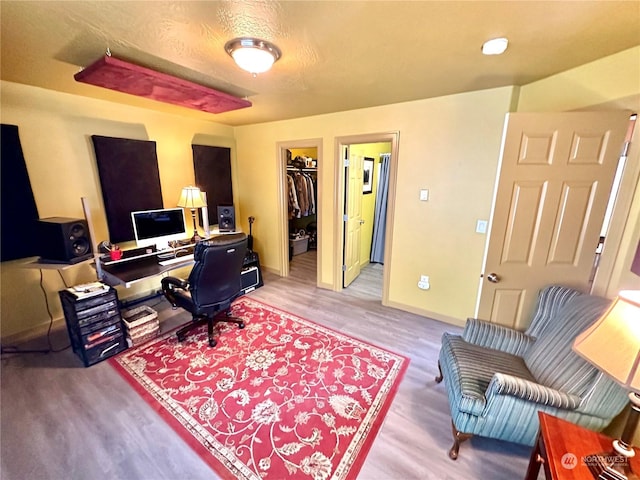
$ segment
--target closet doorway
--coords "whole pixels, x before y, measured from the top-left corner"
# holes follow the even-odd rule
[[[381,282],[380,290],[383,304],[387,304],[388,299],[391,241],[396,176],[398,132],[339,137],[336,145],[337,161],[336,173],[338,193],[337,197],[343,200],[336,207],[336,231],[338,236],[336,261],[338,265],[334,285],[336,290],[347,288],[351,285],[376,290],[375,285],[359,285],[368,282]],[[361,272],[365,274],[362,279],[358,278]]]
[[[314,263],[316,285],[320,277],[321,253],[320,245],[321,233],[320,216],[322,192],[321,182],[322,162],[322,139],[297,140],[277,143],[278,153],[279,190],[280,246],[280,276],[287,277],[290,273],[290,263],[297,260]]]

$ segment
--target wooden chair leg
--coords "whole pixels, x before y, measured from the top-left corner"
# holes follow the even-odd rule
[[[460,432],[456,428],[452,419],[452,430],[454,439],[454,443],[452,447],[449,452],[449,456],[452,460],[456,460],[458,458],[459,448],[461,443],[471,438],[474,435]]]
[[[436,384],[437,383],[441,383],[443,379],[443,376],[440,363],[438,360],[438,365],[439,375],[435,377]]]

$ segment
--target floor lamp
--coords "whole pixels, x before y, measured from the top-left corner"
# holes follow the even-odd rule
[[[189,208],[191,211],[193,222],[193,236],[191,239],[191,243],[196,243],[203,239],[198,234],[196,218],[196,209],[208,206],[205,201],[203,201],[202,195],[200,189],[197,187],[189,186],[183,188],[177,206],[184,208]]]
[[[632,439],[640,418],[640,290],[620,292],[609,309],[591,326],[574,340],[573,350],[630,391],[629,396],[631,407],[627,422],[620,438],[613,441],[612,451],[594,455],[597,459],[598,465],[588,465],[597,478],[638,479],[638,472],[631,471],[629,459],[636,455],[632,445]],[[608,476],[602,476],[604,471]]]

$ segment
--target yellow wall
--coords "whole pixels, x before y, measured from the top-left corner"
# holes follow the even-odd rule
[[[458,322],[473,314],[484,246],[485,236],[475,233],[476,219],[488,219],[499,152],[504,115],[509,111],[513,89],[506,87],[496,89],[325,115],[235,128],[243,209],[246,213],[256,216],[255,232],[257,248],[266,267],[277,271],[279,259],[277,205],[277,143],[312,138],[322,138],[324,152],[335,152],[336,137],[382,132],[399,131],[398,188],[395,203],[394,241],[389,268],[391,286],[389,302],[404,309]],[[319,283],[332,285],[336,268],[334,243],[335,229],[334,204],[337,200],[334,154],[327,154],[318,172],[322,179],[321,239],[319,247],[323,252]],[[418,290],[417,283],[421,274],[430,275],[432,288],[427,291]],[[419,202],[420,188],[430,188],[430,202]]]
[[[317,150],[314,146],[309,148],[294,148],[288,149],[291,151],[292,155],[292,159],[293,159],[297,156],[302,156],[311,158],[317,160]]]
[[[191,143],[210,145],[235,147],[232,128],[210,122],[192,121],[184,118],[87,98],[75,96],[2,81],[2,123],[17,125],[29,175],[40,217],[61,216],[76,218],[84,217],[80,197],[88,198],[98,240],[108,239],[108,233],[94,153],[90,135],[98,135],[155,141],[156,145],[164,207],[175,207],[182,187],[194,183]],[[21,268],[22,260],[1,263],[1,335],[3,339],[19,333],[47,326],[49,319],[43,293],[39,287],[40,271]],[[43,284],[53,316],[57,319],[62,317],[57,291],[64,288],[64,281],[69,285],[95,280],[95,271],[86,264],[63,271],[47,270],[43,272]],[[136,288],[118,290],[121,299],[159,288],[159,280],[155,279]],[[233,151],[232,171],[237,168]]]
[[[636,111],[640,106],[638,102],[640,91],[640,46],[638,46],[524,86],[521,88],[518,100],[518,111],[527,112],[562,111],[578,110],[618,101],[617,109],[630,108]]]
[[[638,47],[521,88],[508,87],[373,108],[235,128],[240,165],[260,164],[260,171],[240,167],[243,201],[248,208],[268,220],[261,225],[262,257],[267,267],[278,269],[276,192],[270,187],[276,180],[276,143],[309,138],[322,138],[324,151],[333,152],[337,137],[393,131],[399,131],[398,188],[395,200],[394,244],[391,255],[389,304],[403,309],[458,323],[473,313],[486,235],[475,233],[476,219],[488,219],[499,150],[504,115],[517,103],[519,111],[557,111],[581,109],[617,100],[616,108],[629,107],[640,93],[638,77]],[[320,284],[331,285],[335,276],[337,246],[333,243],[335,222],[333,205],[338,199],[334,155],[326,155],[320,172],[323,186],[322,224]],[[636,219],[640,217],[637,205],[632,212],[635,217],[626,223],[624,245],[637,245]],[[416,284],[422,273],[431,276],[431,290],[420,291]],[[637,283],[625,271],[613,287]],[[430,189],[430,201],[419,202],[418,193],[421,188]],[[628,251],[620,252],[620,258],[628,257]]]
[[[321,217],[317,220],[322,229],[319,284],[332,285],[335,277],[336,259],[334,204],[338,201],[334,152],[338,137],[399,131],[399,150],[391,259],[388,266],[390,281],[389,301],[392,306],[457,323],[473,314],[486,235],[475,233],[476,219],[488,219],[505,112],[510,111],[519,92],[518,111],[553,111],[583,109],[612,102],[633,105],[640,96],[638,47],[521,88],[507,87],[311,117],[232,128],[210,122],[198,122],[183,118],[2,81],[2,122],[20,126],[20,136],[40,216],[82,216],[80,196],[89,198],[99,239],[108,237],[90,135],[95,134],[156,141],[162,188],[165,206],[174,206],[182,186],[193,183],[191,143],[231,147],[235,203],[239,217],[254,215],[255,246],[266,269],[278,270],[279,255],[278,214],[278,143],[322,137],[323,163],[318,167],[323,186]],[[2,263],[2,338],[48,324],[49,320],[39,282],[39,271],[19,268],[18,261]],[[611,287],[637,288],[637,276],[628,273],[628,262],[640,239],[640,188],[632,181],[632,216],[623,220],[623,250],[617,253],[616,280]],[[55,319],[61,317],[56,291],[65,286],[58,272],[44,271],[43,282]],[[91,280],[94,273],[85,265],[63,272],[67,284]],[[158,287],[156,281],[121,293],[122,298]],[[416,285],[421,273],[431,276],[431,290],[421,291]],[[421,188],[430,189],[430,201],[420,203],[418,195]],[[629,158],[638,165],[638,150],[636,146]]]

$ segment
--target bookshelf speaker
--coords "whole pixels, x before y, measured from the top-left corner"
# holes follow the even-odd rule
[[[218,227],[220,232],[235,232],[235,217],[234,206],[217,206],[218,218]]]
[[[86,220],[61,217],[51,217],[38,220],[38,251],[43,260],[65,263],[75,263],[89,258],[92,254],[92,249],[88,226]]]

